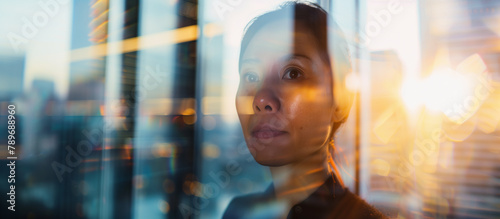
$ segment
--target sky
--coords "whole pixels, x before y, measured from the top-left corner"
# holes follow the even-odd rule
[[[54,1],[58,6],[47,6],[48,10],[44,10],[44,8],[39,2],[46,3],[50,0],[39,0],[7,1],[3,0],[0,9],[0,55],[4,56],[21,57],[25,55],[24,91],[29,91],[33,79],[42,79],[54,81],[55,89],[58,95],[63,97],[66,95],[68,88],[69,55],[71,27],[71,17],[72,5],[70,0],[64,4]],[[23,49],[16,51],[11,43],[9,36],[16,36],[26,39],[27,46]],[[23,27],[26,31],[32,25],[33,35],[23,34]],[[12,72],[12,74],[20,74],[23,72]]]

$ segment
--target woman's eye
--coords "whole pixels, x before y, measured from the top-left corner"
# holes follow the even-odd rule
[[[248,82],[258,82],[259,80],[258,76],[254,73],[246,73],[245,75],[244,73],[244,77],[243,75],[245,81]]]
[[[282,78],[283,79],[291,80],[299,78],[303,76],[301,71],[298,69],[294,68],[290,68],[286,70]]]

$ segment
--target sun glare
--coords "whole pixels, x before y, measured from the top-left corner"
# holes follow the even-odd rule
[[[451,109],[462,100],[465,99],[470,92],[470,85],[465,77],[459,73],[449,68],[442,68],[436,70],[428,77],[422,80],[409,80],[403,85],[402,92],[402,97],[408,108],[415,109],[420,106],[424,106],[428,109],[434,111],[440,111],[444,113]]]

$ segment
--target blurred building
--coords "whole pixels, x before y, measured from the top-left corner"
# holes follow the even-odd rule
[[[7,109],[8,105],[14,104],[14,100],[22,95],[24,87],[23,81],[24,81],[25,57],[18,57],[0,56],[0,78],[1,76],[0,85],[0,105],[1,109]],[[7,110],[2,110],[0,113],[0,121],[3,124],[7,124]],[[0,131],[3,133],[7,133],[7,126],[0,126]],[[4,154],[7,155],[7,149],[1,151],[0,154]],[[3,156],[2,158],[8,156]]]
[[[73,1],[71,29],[71,54],[69,66],[69,88],[67,97],[64,103],[64,113],[57,123],[59,140],[58,149],[55,153],[51,168],[54,173],[54,184],[58,186],[56,201],[56,208],[57,217],[66,218],[99,217],[102,210],[102,192],[100,188],[102,184],[102,175],[101,166],[105,165],[102,158],[103,144],[103,126],[104,120],[102,108],[104,104],[105,96],[106,56],[95,56],[97,50],[93,49],[100,45],[106,45],[108,32],[108,1],[102,0],[94,0],[92,1]],[[81,154],[81,145],[89,146],[91,152]]]
[[[5,101],[10,100],[23,93],[24,83],[23,85],[24,77],[25,61],[25,57],[0,56],[0,76],[2,79],[0,82],[0,101]]]

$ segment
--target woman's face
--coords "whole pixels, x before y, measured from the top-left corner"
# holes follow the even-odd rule
[[[236,105],[244,136],[251,153],[258,163],[268,166],[281,166],[298,161],[322,149],[328,139],[331,129],[334,104],[332,92],[332,77],[328,65],[321,58],[315,39],[307,29],[299,25],[294,28],[290,21],[284,19],[274,21],[262,27],[250,41],[247,48],[242,56],[240,71],[240,82],[236,100]]]

